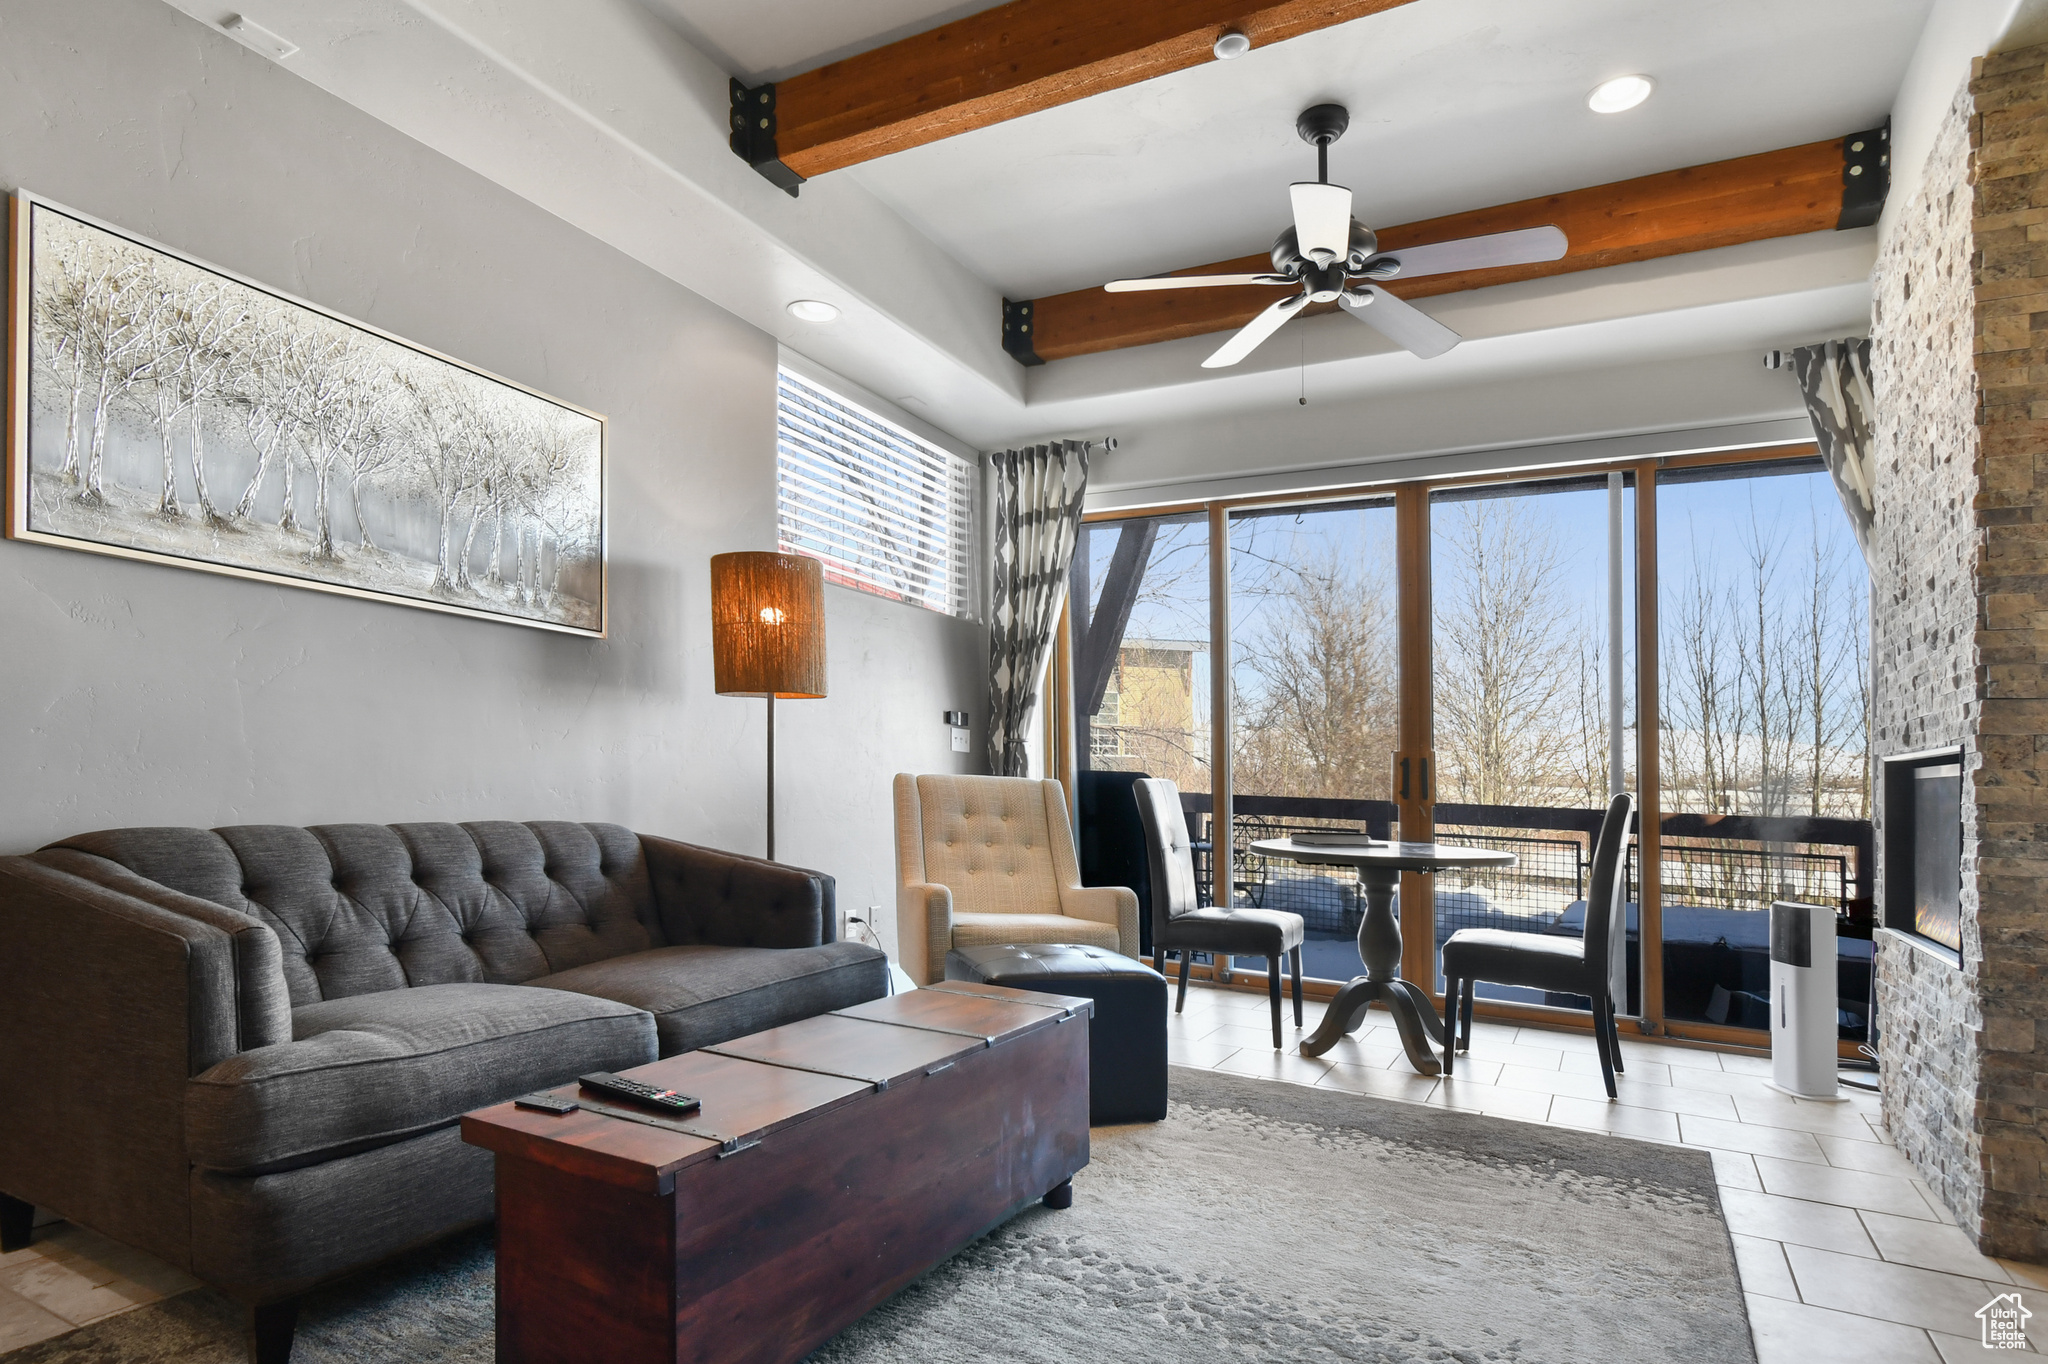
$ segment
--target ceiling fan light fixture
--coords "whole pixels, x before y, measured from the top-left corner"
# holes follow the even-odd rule
[[[821,300],[799,299],[787,304],[787,311],[798,320],[810,323],[826,323],[837,319],[840,311],[837,306]]]
[[[1622,112],[1637,107],[1649,98],[1655,87],[1655,81],[1647,75],[1633,74],[1611,79],[1597,86],[1588,96],[1588,107],[1595,112],[1606,114]]]
[[[1218,60],[1231,60],[1243,55],[1250,50],[1252,44],[1248,36],[1234,28],[1226,31],[1215,41],[1212,51]]]

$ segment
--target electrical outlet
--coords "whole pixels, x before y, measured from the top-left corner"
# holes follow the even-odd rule
[[[970,751],[970,730],[963,727],[954,727],[951,731],[951,741],[952,751],[958,753],[966,753]]]

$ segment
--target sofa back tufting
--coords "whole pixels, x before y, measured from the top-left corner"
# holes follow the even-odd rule
[[[389,825],[233,826],[210,831],[190,828],[132,828],[80,835],[49,846],[108,860],[146,879],[262,920],[279,939],[291,1006],[411,986],[472,982],[511,984],[663,944],[644,851],[636,834],[616,824],[488,821]]]

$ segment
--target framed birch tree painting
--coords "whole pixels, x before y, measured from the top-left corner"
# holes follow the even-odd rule
[[[241,576],[601,638],[606,626],[604,418],[21,191],[10,205],[8,537]]]

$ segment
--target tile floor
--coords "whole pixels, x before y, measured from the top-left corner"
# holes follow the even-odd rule
[[[57,1223],[37,1228],[30,1247],[0,1256],[0,1353],[21,1348],[91,1322],[192,1289],[198,1282],[144,1253],[112,1242],[80,1227]]]
[[[1606,1101],[1591,1038],[1540,1029],[1477,1023],[1470,1052],[1447,1081],[1417,1076],[1407,1065],[1388,1015],[1374,1010],[1356,1034],[1320,1059],[1300,1056],[1299,1041],[1320,1022],[1321,1005],[1309,1003],[1302,1032],[1286,1026],[1284,1052],[1273,1051],[1263,995],[1194,986],[1184,1013],[1170,1020],[1170,1056],[1180,1064],[1700,1147],[1712,1154],[1761,1364],[1941,1364],[1992,1355],[1980,1346],[1975,1311],[1998,1293],[2020,1291],[2048,1305],[2048,1269],[1982,1257],[1884,1138],[1876,1096],[1855,1091],[1841,1104],[1799,1103],[1764,1087],[1769,1064],[1755,1057],[1627,1040],[1619,1103]],[[147,1256],[62,1223],[40,1228],[30,1248],[0,1257],[0,1353],[192,1287],[193,1280]],[[2048,1328],[2048,1306],[2030,1306]]]
[[[2000,1293],[2019,1292],[2048,1329],[2048,1268],[1982,1257],[1884,1136],[1877,1095],[1846,1088],[1844,1103],[1799,1102],[1766,1087],[1769,1061],[1750,1056],[1624,1038],[1618,1103],[1607,1101],[1591,1036],[1476,1021],[1469,1056],[1459,1056],[1452,1079],[1421,1077],[1408,1066],[1390,1016],[1375,1009],[1352,1037],[1318,1059],[1300,1056],[1299,1041],[1317,1028],[1323,1006],[1308,1001],[1300,1032],[1286,1009],[1283,1052],[1273,1050],[1265,995],[1191,986],[1185,1012],[1169,1020],[1170,1055],[1174,1063],[1703,1148],[1712,1155],[1761,1364],[1941,1364],[1998,1356],[1981,1345],[1976,1311]],[[2046,1328],[2032,1335],[2033,1351],[2048,1353]]]

